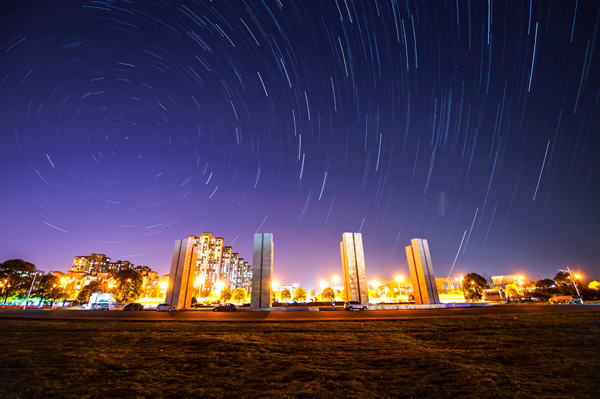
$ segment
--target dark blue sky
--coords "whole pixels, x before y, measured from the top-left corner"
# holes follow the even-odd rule
[[[69,270],[74,256],[101,253],[168,273],[175,240],[210,230],[250,261],[254,232],[273,232],[275,244],[274,273],[278,281],[316,287],[319,280],[341,273],[339,245],[343,232],[362,232],[369,279],[384,279],[407,273],[404,247],[415,237],[428,238],[436,277],[457,276],[471,271],[493,275],[523,273],[532,278],[551,277],[567,265],[592,278],[599,279],[600,233],[598,172],[600,69],[597,45],[599,9],[597,1],[387,1],[381,0],[147,1],[32,1],[4,1],[0,17],[0,223],[0,260],[24,258],[43,270]]]

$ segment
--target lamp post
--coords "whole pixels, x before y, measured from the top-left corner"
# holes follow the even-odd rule
[[[400,285],[401,281],[403,281],[403,277],[401,276],[397,276],[396,279],[395,279],[398,285],[398,291],[400,295],[401,297],[402,295],[402,289]]]
[[[339,280],[340,279],[336,276],[334,276],[333,275],[332,280],[334,284],[334,290],[337,290],[337,283]]]

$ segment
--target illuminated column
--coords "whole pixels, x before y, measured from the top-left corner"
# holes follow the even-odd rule
[[[254,237],[253,263],[252,272],[251,308],[266,308],[271,307],[272,301],[272,288],[273,250],[273,240],[272,233],[257,233]]]
[[[357,301],[365,305],[369,305],[368,292],[368,287],[365,267],[364,252],[361,233],[343,233],[343,239],[340,243],[343,273],[344,293],[344,301]]]
[[[440,302],[434,275],[431,260],[427,239],[415,239],[410,240],[412,245],[405,248],[413,287],[413,292],[416,304],[436,304]]]
[[[196,268],[198,248],[192,238],[176,240],[169,277],[169,281],[166,296],[166,303],[171,303],[179,309],[191,308],[191,301],[194,291],[193,287]]]

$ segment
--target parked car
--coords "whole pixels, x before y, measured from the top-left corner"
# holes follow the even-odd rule
[[[176,309],[177,308],[173,305],[169,303],[162,303],[164,304],[159,304],[156,308],[156,310],[157,312],[162,311],[175,311]]]
[[[346,303],[345,301],[344,308],[348,311],[350,311],[355,309],[362,310],[366,310],[369,308],[358,301],[347,301]]]
[[[213,311],[235,311],[237,310],[234,304],[225,304],[225,305],[217,306],[213,308]]]
[[[107,312],[110,308],[109,303],[107,302],[102,302],[94,304],[93,309],[96,310],[107,310]]]
[[[138,303],[130,303],[126,305],[123,308],[124,311],[139,311],[143,310],[144,306],[142,304]]]
[[[196,303],[191,305],[191,308],[202,308],[209,307],[211,306],[204,303]]]

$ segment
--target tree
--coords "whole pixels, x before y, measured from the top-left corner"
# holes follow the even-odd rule
[[[237,288],[233,291],[232,295],[232,299],[238,303],[238,304],[242,301],[247,297],[247,293],[245,289],[243,288]]]
[[[22,290],[28,288],[27,283],[31,284],[31,279],[30,275],[36,272],[36,267],[31,263],[18,259],[11,259],[0,264],[0,280],[2,281],[4,290],[4,299],[3,303],[5,304],[9,296],[21,296]]]
[[[371,298],[375,299],[377,296],[375,291],[371,289],[369,289],[368,292],[368,297]]]
[[[293,295],[294,300],[299,301],[305,301],[307,297],[307,292],[301,287],[299,287],[294,290]]]
[[[554,287],[556,284],[554,280],[548,279],[542,279],[535,282],[535,286],[538,288],[543,289],[555,288]]]
[[[226,302],[230,300],[232,296],[232,292],[230,288],[229,287],[225,287],[222,289],[221,290],[219,298],[222,302]]]
[[[596,291],[600,291],[600,282],[596,281],[593,281],[589,283],[588,288]]]
[[[476,300],[481,299],[483,294],[483,290],[489,287],[485,278],[475,273],[468,273],[462,281],[463,292],[465,299]]]
[[[287,288],[283,290],[282,289],[280,296],[282,301],[289,301],[291,298],[291,292]]]
[[[559,271],[555,276],[553,280],[555,281],[557,285],[564,286],[571,284],[571,280],[569,274],[565,272],[561,272]]]
[[[82,288],[77,296],[77,300],[80,302],[84,303],[88,303],[92,294],[97,291],[101,289],[101,282],[96,280],[89,283],[89,284]]]
[[[273,290],[272,293],[272,300],[275,302],[279,302],[279,301],[281,297],[281,293],[282,292]]]
[[[52,274],[48,274],[39,277],[39,284],[36,286],[39,288],[32,292],[31,297],[35,298],[39,298],[41,303],[50,301],[54,302],[60,296],[61,292],[59,281],[58,277]]]
[[[310,294],[311,301],[313,301],[316,296],[316,290],[312,290],[311,289]]]
[[[506,289],[505,287],[505,292],[508,296],[512,296],[517,298],[521,298],[523,295],[523,291],[519,287],[517,284],[507,284]]]
[[[323,289],[322,294],[322,298],[325,300],[329,300],[333,301],[335,298],[335,292],[332,287],[327,287]]]
[[[395,294],[394,289],[388,289],[385,294],[386,298],[389,298],[387,299],[392,300],[394,298]]]
[[[131,269],[119,270],[114,276],[115,281],[116,279],[116,287],[112,290],[116,300],[120,302],[127,301],[127,302],[136,300],[143,294],[143,276],[137,270]]]

